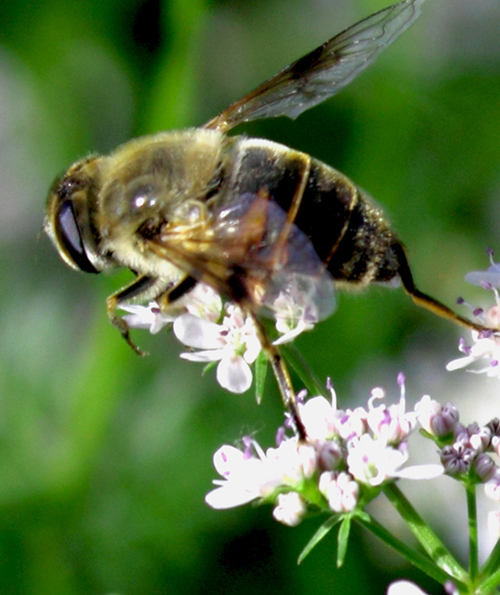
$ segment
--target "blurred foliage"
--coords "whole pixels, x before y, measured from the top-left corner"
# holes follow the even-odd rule
[[[261,444],[271,444],[282,414],[272,379],[264,403],[257,407],[251,395],[227,395],[215,385],[213,370],[202,378],[200,366],[178,359],[180,346],[166,333],[153,337],[137,332],[136,339],[152,356],[139,360],[107,322],[103,300],[129,277],[124,274],[99,278],[76,274],[63,265],[45,237],[39,237],[45,192],[56,175],[85,153],[107,151],[132,136],[169,128],[199,125],[274,72],[349,25],[388,4],[379,0],[120,0],[4,0],[0,5],[0,171],[2,308],[0,322],[0,592],[42,595],[208,593],[381,593],[397,567],[366,549],[356,534],[344,569],[334,570],[334,538],[326,539],[299,569],[295,559],[318,524],[314,519],[293,530],[271,521],[269,508],[214,512],[202,502],[214,476],[210,456],[220,444],[257,431]],[[462,277],[469,270],[486,266],[485,247],[498,248],[500,182],[500,39],[497,35],[500,5],[489,0],[428,0],[420,20],[346,91],[293,122],[285,119],[255,123],[237,132],[268,137],[308,152],[339,168],[381,201],[408,247],[420,288],[451,304],[463,290]],[[358,405],[367,398],[359,387],[393,383],[387,372],[409,364],[403,355],[410,344],[424,345],[429,357],[446,342],[448,359],[453,358],[454,329],[419,310],[400,292],[375,287],[361,295],[339,295],[339,312],[298,343],[320,377],[331,375],[343,401],[349,393]],[[358,371],[367,365],[374,375],[364,380]]]

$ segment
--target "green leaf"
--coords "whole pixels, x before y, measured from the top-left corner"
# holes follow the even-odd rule
[[[296,347],[295,345],[291,344],[281,345],[282,354],[283,353],[287,362],[299,377],[308,391],[309,395],[329,397],[328,391],[326,389],[326,384],[321,382],[311,369],[310,367]]]
[[[325,523],[323,523],[310,540],[305,547],[301,553],[298,559],[298,563],[299,565],[312,550],[328,533],[332,528],[342,520],[339,515],[334,515],[328,519]]]
[[[266,378],[267,377],[268,365],[269,364],[267,356],[263,351],[261,351],[255,363],[255,390],[256,400],[259,405],[262,401],[262,399],[264,394]]]
[[[409,546],[397,538],[393,533],[389,531],[374,519],[364,515],[356,514],[355,519],[365,528],[416,567],[441,584],[445,584],[448,580],[453,579],[458,589],[463,589],[467,593],[464,581],[458,581],[451,576],[451,574],[441,569],[426,555]]]
[[[459,563],[444,544],[417,512],[395,483],[389,483],[384,486],[383,491],[386,496],[406,523],[413,534],[417,539],[427,554],[437,567],[445,572],[454,579],[459,582],[466,583],[468,579],[468,573],[463,569]]]
[[[204,366],[202,371],[202,375],[204,375],[209,371],[215,367],[219,363],[218,361],[214,361],[208,363]]]
[[[347,551],[347,547],[350,533],[351,523],[351,516],[349,515],[344,517],[339,529],[338,538],[337,561],[337,568],[339,568],[343,565]]]

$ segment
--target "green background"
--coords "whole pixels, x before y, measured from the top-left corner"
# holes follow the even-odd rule
[[[320,522],[312,518],[294,530],[273,522],[270,507],[212,511],[202,501],[215,476],[210,456],[223,443],[232,443],[245,434],[254,434],[263,446],[270,446],[283,413],[271,378],[263,404],[257,407],[251,392],[239,397],[218,389],[212,370],[202,377],[202,366],[178,359],[181,347],[168,332],[152,337],[137,330],[133,337],[152,355],[144,359],[136,357],[106,320],[105,298],[129,278],[127,274],[93,277],[66,268],[41,230],[46,192],[54,178],[78,158],[91,152],[105,152],[131,137],[170,128],[199,125],[273,73],[349,25],[387,5],[383,0],[191,0],[153,1],[3,0],[0,6],[0,250],[2,297],[0,316],[0,593],[42,595],[204,593],[381,594],[392,576],[412,576],[433,593],[440,591],[355,531],[344,569],[335,571],[335,542],[332,534],[297,568],[296,558]],[[407,246],[417,285],[451,306],[460,293],[477,303],[483,296],[463,282],[465,272],[487,266],[486,247],[498,248],[500,213],[500,4],[487,0],[427,0],[420,20],[341,95],[291,121],[285,118],[242,126],[237,132],[267,137],[304,150],[345,172],[381,203]],[[426,391],[445,401],[445,362],[457,356],[456,343],[460,331],[413,306],[400,289],[372,288],[363,294],[339,296],[338,312],[297,343],[320,377],[332,376],[342,407],[364,404],[372,386],[383,385],[396,397],[395,374],[404,369],[413,402]],[[467,374],[455,371],[460,383]]]

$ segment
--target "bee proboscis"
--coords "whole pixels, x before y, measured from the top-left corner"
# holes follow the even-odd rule
[[[297,414],[292,383],[278,348],[269,340],[260,317],[263,307],[270,309],[276,296],[298,280],[304,299],[317,309],[319,318],[331,314],[334,288],[363,287],[373,282],[394,284],[398,280],[414,302],[460,324],[481,331],[482,327],[457,315],[451,309],[416,289],[403,246],[369,196],[340,172],[308,155],[268,140],[225,135],[230,129],[244,122],[285,115],[293,118],[341,90],[417,19],[424,0],[404,0],[362,20],[275,75],[201,127],[158,134],[129,141],[107,156],[91,156],[75,163],[52,187],[47,204],[45,227],[65,263],[76,269],[94,273],[117,267],[127,267],[137,275],[133,282],[107,298],[107,309],[110,320],[136,352],[126,322],[115,313],[119,305],[155,299],[163,310],[201,282],[208,284],[227,299],[240,305],[255,321],[263,348],[269,356],[285,405],[291,409],[300,435],[306,435]]]

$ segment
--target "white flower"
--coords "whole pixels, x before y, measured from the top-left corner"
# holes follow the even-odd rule
[[[466,354],[464,357],[458,358],[451,361],[447,364],[446,369],[450,371],[466,367],[477,361],[485,361],[487,365],[480,369],[470,370],[476,373],[484,373],[491,377],[500,377],[500,338],[492,332],[490,333],[471,331],[473,345],[468,347],[462,339],[459,344],[459,350]],[[499,308],[496,306],[489,310],[495,309],[495,316],[497,316],[496,310]],[[492,316],[490,310],[487,314],[488,317]]]
[[[276,329],[282,336],[274,342],[277,345],[292,341],[294,339],[303,332],[307,330],[311,330],[318,321],[316,310],[313,304],[307,304],[297,289],[293,288],[290,292],[285,292],[281,291],[273,306],[276,323]]]
[[[245,317],[240,308],[229,304],[226,309],[227,313],[221,325],[189,313],[180,316],[174,321],[173,330],[177,338],[186,345],[202,351],[181,353],[181,357],[190,361],[207,362],[219,361],[217,368],[217,380],[222,387],[234,393],[242,393],[250,388],[252,381],[252,373],[249,365],[255,361],[261,349],[255,326],[250,317]]]
[[[255,441],[251,443],[254,455],[248,450],[244,452],[230,446],[224,446],[214,455],[214,465],[223,479],[215,480],[216,488],[206,496],[207,503],[214,508],[228,508],[259,499],[275,503],[274,517],[287,525],[297,525],[303,517],[308,503],[325,506],[325,498],[329,509],[338,514],[352,512],[359,506],[360,493],[364,493],[366,500],[377,495],[378,490],[367,490],[365,486],[377,487],[388,481],[403,478],[418,480],[434,478],[444,473],[443,465],[420,465],[404,467],[408,457],[408,446],[401,436],[413,429],[415,413],[408,414],[404,410],[404,387],[399,404],[391,406],[374,406],[375,399],[383,396],[381,389],[374,389],[366,411],[363,407],[350,412],[336,409],[336,394],[330,387],[332,395],[332,403],[322,397],[313,397],[305,403],[299,401],[298,409],[306,431],[306,438],[301,440],[296,436],[286,439],[280,432],[279,445],[264,452]],[[468,436],[483,436],[480,427],[463,428]],[[485,461],[481,468],[488,477],[493,477],[494,470]],[[491,435],[498,424],[494,420],[485,435]]]
[[[218,293],[213,290],[210,286],[199,282],[192,290],[168,307],[167,311],[161,311],[159,306],[155,301],[151,301],[147,306],[139,305],[126,305],[120,306],[120,309],[130,313],[122,317],[130,328],[148,329],[153,334],[158,333],[163,327],[172,322],[180,315],[185,312],[188,312],[199,317],[208,319],[215,322],[220,319],[222,312],[222,301]]]
[[[470,272],[465,276],[465,280],[471,284],[487,288],[500,288],[500,264],[493,261],[493,251],[488,249],[488,253],[490,260],[490,267],[485,271],[476,271]]]
[[[425,592],[412,582],[402,580],[400,581],[395,581],[388,587],[386,595],[427,595]]]
[[[279,494],[277,506],[273,509],[273,515],[276,520],[288,526],[297,526],[300,522],[305,514],[307,509],[306,504],[297,492],[290,492],[285,494]]]
[[[257,498],[265,496],[274,489],[275,485],[271,484],[267,490],[267,479],[265,475],[265,462],[260,458],[248,457],[241,450],[229,445],[223,445],[214,455],[213,459],[214,467],[225,480],[214,480],[214,484],[220,486],[207,494],[205,500],[212,508],[223,509],[235,507],[249,502]]]
[[[271,474],[275,477],[279,477],[280,485],[292,487],[296,487],[300,485],[305,478],[310,478],[314,473],[317,467],[317,460],[315,448],[312,444],[303,443],[299,443],[295,437],[284,441],[277,448],[269,448],[266,452],[266,463],[272,471]]]
[[[388,406],[384,404],[374,405],[375,400],[384,398],[386,393],[381,389],[373,389],[372,396],[369,400],[368,405],[368,409],[367,424],[374,437],[385,440],[389,444],[398,444],[407,438],[414,428],[417,420],[415,413],[405,411],[405,401],[404,390],[402,390],[399,403]]]
[[[381,439],[374,439],[370,434],[366,434],[352,441],[348,450],[347,459],[348,470],[354,478],[363,483],[373,486],[381,485],[385,481],[400,478],[418,480],[436,478],[444,473],[443,466],[436,464],[418,465],[401,468],[409,457],[405,442],[398,448],[394,448]]]
[[[287,255],[289,268],[280,271],[276,271],[269,281],[263,301],[274,315],[276,322],[276,329],[282,335],[275,343],[280,344],[291,341],[303,331],[312,329],[318,321],[331,315],[335,308],[335,283],[323,264],[317,257],[309,240],[301,234],[298,242],[290,241],[291,251]]]
[[[367,423],[368,413],[363,407],[358,407],[353,410],[348,409],[348,410],[342,412],[338,419],[337,427],[337,431],[341,438],[347,441],[355,440],[365,434],[368,428]]]
[[[122,317],[130,328],[147,329],[153,334],[157,333],[165,326],[175,320],[175,316],[167,314],[161,311],[157,303],[153,301],[148,304],[148,306],[138,305],[127,305],[119,306],[121,310],[131,313]]]
[[[327,499],[330,509],[335,513],[351,512],[356,508],[359,496],[359,484],[354,480],[352,476],[347,473],[343,472],[338,473],[334,472],[325,472],[321,474],[319,481],[319,489]]]
[[[375,439],[368,434],[362,436],[353,440],[348,451],[347,459],[348,469],[351,474],[360,482],[374,486],[378,486],[388,479],[396,476],[396,472],[405,463],[408,458],[408,454],[406,450],[396,449],[387,445],[385,441]]]
[[[285,440],[278,448],[269,448],[265,454],[256,442],[251,443],[259,457],[252,456],[234,447],[227,445],[220,448],[215,454],[213,459],[216,470],[225,479],[213,481],[215,485],[220,486],[208,494],[205,499],[210,506],[217,509],[230,508],[244,504],[258,498],[265,498],[271,495],[280,487],[295,488],[300,486],[305,479],[312,476],[316,468],[314,449],[309,445],[298,443],[296,438]]]
[[[198,283],[192,291],[184,298],[185,308],[187,312],[196,316],[215,322],[219,321],[223,312],[223,307],[222,300],[219,294],[208,285],[204,283]]]
[[[312,440],[325,440],[330,439],[337,435],[337,426],[339,422],[339,418],[344,412],[337,410],[335,398],[332,403],[323,397],[319,396],[308,399],[305,403],[298,403],[299,414],[308,436]]]
[[[474,271],[467,274],[465,278],[471,283],[492,291],[495,299],[495,304],[485,312],[482,308],[474,308],[468,304],[479,323],[492,330],[483,332],[472,331],[472,345],[468,346],[462,338],[459,343],[459,350],[463,352],[465,356],[451,361],[446,365],[447,370],[451,371],[468,366],[476,361],[483,361],[486,365],[479,369],[469,370],[476,373],[484,373],[491,377],[500,378],[500,336],[498,332],[500,325],[500,295],[498,290],[500,286],[500,264],[493,262],[493,252],[488,250],[491,266],[485,271]],[[462,299],[460,303],[466,303]]]

